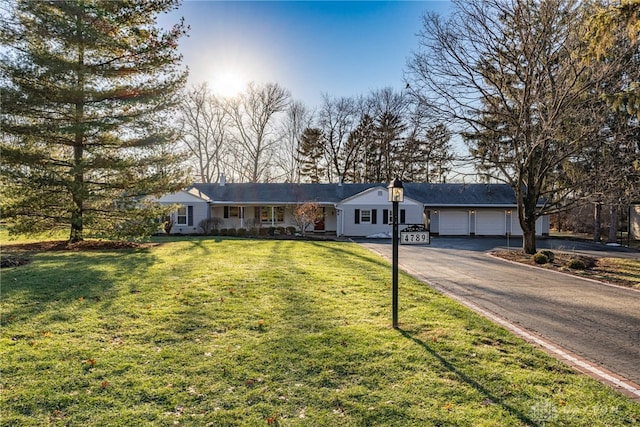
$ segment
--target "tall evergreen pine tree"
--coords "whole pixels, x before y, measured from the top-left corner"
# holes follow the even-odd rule
[[[0,42],[8,48],[2,53],[0,81],[2,108],[0,118],[2,163],[0,167],[3,216],[16,232],[36,232],[44,230],[70,229],[69,242],[78,242],[88,235],[122,235],[143,233],[157,212],[140,208],[144,196],[174,191],[184,185],[178,163],[180,159],[174,147],[177,137],[167,125],[168,115],[177,102],[177,91],[185,84],[186,72],[179,67],[181,57],[177,52],[177,41],[187,31],[181,22],[166,32],[157,26],[156,15],[178,7],[178,0],[42,1],[19,1],[9,4],[12,15],[0,24]]]
[[[303,132],[300,138],[300,142],[298,152],[298,162],[300,165],[300,175],[307,177],[308,181],[312,183],[320,183],[326,171],[326,169],[322,162],[324,152],[323,141],[324,136],[321,129],[315,128],[306,128]]]

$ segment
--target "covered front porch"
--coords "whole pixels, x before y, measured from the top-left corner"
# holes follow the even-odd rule
[[[293,227],[297,228],[297,225],[294,214],[297,204],[263,205],[254,205],[210,204],[210,217],[216,228],[237,229],[246,229],[270,227],[281,228]],[[335,206],[331,205],[319,205],[318,214],[312,230],[307,230],[317,233],[335,233],[337,229],[336,210]]]

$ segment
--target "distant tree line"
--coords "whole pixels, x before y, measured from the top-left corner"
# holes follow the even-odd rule
[[[451,133],[443,123],[436,123],[420,113],[406,93],[386,88],[372,92],[366,96],[334,98],[324,93],[321,104],[314,113],[301,102],[292,100],[290,93],[279,85],[250,83],[244,92],[233,98],[223,98],[213,94],[205,83],[184,90],[180,116],[177,121],[185,148],[190,154],[190,162],[195,180],[206,182],[216,182],[221,173],[225,173],[228,180],[239,182],[387,182],[396,174],[410,181],[431,182],[444,181],[451,170],[455,158],[451,143]]]

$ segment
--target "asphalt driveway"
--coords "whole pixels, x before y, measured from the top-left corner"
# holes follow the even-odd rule
[[[401,245],[399,249],[399,267],[437,289],[455,298],[506,326],[510,325],[529,340],[540,338],[546,348],[557,348],[557,355],[567,354],[569,362],[578,359],[577,367],[596,376],[600,372],[605,374],[603,379],[640,400],[640,297],[640,291],[611,286],[552,271],[511,263],[489,256],[487,251],[497,248],[520,247],[520,240],[506,243],[506,239],[458,238],[434,237],[430,246],[417,246]],[[548,248],[600,256],[640,257],[639,253],[619,248],[580,242],[549,239],[539,241],[538,248]],[[359,243],[391,260],[392,247],[390,240],[364,240]],[[400,324],[402,324],[402,292],[400,288]]]

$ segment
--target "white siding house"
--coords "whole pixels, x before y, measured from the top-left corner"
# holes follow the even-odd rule
[[[187,191],[183,191],[166,195],[157,200],[161,204],[177,206],[177,210],[170,214],[170,221],[173,224],[169,232],[173,234],[199,234],[204,231],[200,226],[200,222],[208,217],[210,199],[205,195],[196,191],[191,190]]]
[[[180,209],[172,214],[173,227],[171,233],[196,234],[205,231],[199,226],[204,219],[215,220],[219,228],[296,227],[293,213],[296,206],[308,202],[316,202],[320,208],[313,232],[359,237],[391,232],[391,204],[388,200],[387,184],[299,184],[223,183],[195,184],[187,190],[165,196],[160,199],[161,203],[178,205]],[[404,183],[404,200],[399,206],[399,218],[400,230],[406,225],[423,224],[428,227],[433,235],[471,236],[476,235],[490,236],[523,235],[518,220],[514,190],[503,184],[450,184]],[[537,221],[537,235],[547,235],[549,231],[549,217],[543,216]]]
[[[381,233],[391,233],[392,224],[391,205],[388,201],[388,191],[385,186],[371,188],[346,199],[337,204],[337,208],[340,212],[339,235],[352,236],[368,236]],[[423,204],[406,197],[403,202],[399,204],[398,220],[400,225],[409,224],[423,224]]]

